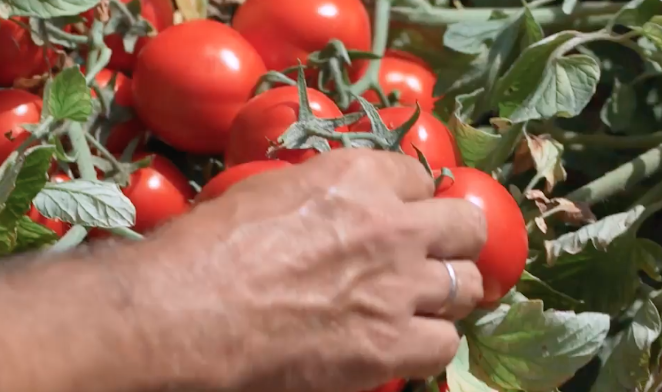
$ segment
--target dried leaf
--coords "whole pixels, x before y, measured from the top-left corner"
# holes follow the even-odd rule
[[[549,135],[544,135],[536,136],[527,134],[518,147],[515,154],[514,169],[514,173],[520,173],[528,170],[534,167],[540,176],[546,180],[545,191],[548,193],[552,191],[557,182],[566,180],[567,174],[562,165],[562,156],[564,149],[563,145],[555,140]]]

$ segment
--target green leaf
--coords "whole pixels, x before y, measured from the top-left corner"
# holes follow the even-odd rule
[[[662,26],[656,23],[648,22],[644,24],[642,31],[645,37],[649,39],[658,49],[662,49]]]
[[[50,87],[46,101],[50,114],[56,119],[62,120],[67,119],[80,122],[84,122],[91,115],[93,106],[90,91],[86,84],[85,78],[78,66],[65,69],[55,77]]]
[[[501,136],[499,135],[488,133],[473,127],[466,122],[471,112],[478,96],[483,90],[477,90],[472,93],[458,96],[455,100],[455,108],[448,125],[455,137],[464,162],[468,166],[473,166],[480,161],[488,156],[498,144]]]
[[[37,17],[45,19],[62,16],[67,16],[76,15],[88,10],[95,6],[100,0],[3,0],[0,4],[0,18],[7,18],[11,16],[24,16]]]
[[[633,248],[635,254],[634,259],[638,262],[639,268],[651,278],[659,282],[662,282],[662,246],[656,242],[643,238],[637,238],[637,243]]]
[[[603,366],[590,392],[621,392],[627,390],[632,390],[645,384],[650,374],[649,368],[650,354],[651,347],[662,331],[662,323],[659,312],[651,300],[647,299],[636,313],[630,325],[617,336],[614,344],[605,355],[601,355]]]
[[[185,21],[197,19],[205,19],[207,16],[208,0],[175,0],[178,9],[182,14]]]
[[[497,392],[475,377],[470,371],[470,367],[469,348],[466,337],[462,337],[457,353],[446,369],[447,383],[450,391],[457,392]]]
[[[0,181],[0,197],[2,201],[0,205],[0,256],[10,253],[17,244],[17,221],[28,212],[31,202],[47,181],[47,174],[54,151],[54,146],[43,145],[31,148],[24,154],[19,154],[14,163],[10,163],[3,172]]]
[[[628,84],[623,84],[616,78],[614,84],[611,96],[607,100],[601,110],[600,115],[603,122],[607,125],[615,132],[621,132],[630,127],[632,118],[636,110],[637,102],[636,92],[632,85]]]
[[[16,246],[13,251],[16,252],[20,252],[38,249],[46,245],[50,245],[58,240],[58,235],[50,229],[39,224],[33,221],[27,216],[21,216],[17,223],[17,235]]]
[[[112,228],[121,227],[129,227],[134,225],[136,211],[130,200],[122,193],[117,185],[112,183],[96,181],[73,180],[61,183],[49,183],[37,196],[34,200],[34,204],[41,214],[48,218],[56,218],[74,224],[79,224],[90,227]]]
[[[630,227],[634,224],[645,209],[643,206],[636,206],[630,210],[609,216],[589,225],[585,226],[574,232],[565,234],[554,240],[545,242],[545,246],[547,253],[547,261],[550,265],[554,263],[557,258],[563,254],[575,255],[583,251],[590,242],[595,249],[602,251],[606,250],[610,243],[627,232]]]
[[[487,48],[487,45],[494,41],[497,36],[508,22],[502,19],[490,20],[479,23],[473,21],[469,22],[460,22],[449,25],[443,37],[444,45],[448,48],[461,53],[468,54],[478,54]]]
[[[578,310],[583,303],[553,288],[543,281],[529,272],[525,270],[517,285],[517,290],[529,298],[534,298],[542,300],[544,303],[546,308],[551,308],[559,310]]]
[[[641,26],[655,15],[661,11],[660,6],[660,0],[633,0],[629,2],[615,15],[610,24],[619,24],[627,26]]]
[[[571,117],[580,113],[590,100],[596,89],[600,74],[600,69],[594,58],[586,55],[572,55],[558,58],[555,50],[575,36],[573,32],[562,32],[542,40],[528,47],[521,55],[499,82],[495,94],[495,101],[499,103],[500,116],[508,118],[514,122],[523,122],[528,120],[552,118],[556,116]]]
[[[475,319],[482,314],[476,311],[472,323],[465,329],[470,355],[470,368],[473,375],[494,389],[502,390],[506,389],[523,390],[530,392],[548,392],[559,386],[573,376],[575,372],[591,360],[600,348],[608,333],[610,324],[609,315],[588,312],[579,314],[573,312],[549,310],[543,311],[543,301],[531,300],[510,305],[501,305],[493,312],[483,313],[482,317]]]

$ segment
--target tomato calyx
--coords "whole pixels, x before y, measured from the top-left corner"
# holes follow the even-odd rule
[[[331,96],[334,92],[327,88],[330,83],[334,83],[339,94],[344,94],[347,100],[349,78],[347,74],[348,67],[352,66],[352,61],[359,60],[372,60],[381,58],[371,52],[347,49],[341,40],[333,39],[322,49],[311,53],[308,57],[307,62],[308,66],[319,70],[317,81],[317,89]]]
[[[451,179],[451,184],[456,180],[450,168],[444,167],[436,171],[432,169],[427,159],[424,154],[416,145],[412,143],[411,145],[417,153],[417,157],[419,161],[424,167],[428,173],[434,180],[435,189],[439,188],[445,177]],[[439,172],[439,175],[438,175],[434,172]]]
[[[133,0],[125,4],[119,1],[110,3],[111,7],[116,8],[110,14],[110,18],[106,24],[104,30],[104,35],[108,35],[116,33],[122,37],[122,41],[125,52],[130,54],[134,53],[136,44],[139,38],[155,34],[156,30],[152,24],[141,15],[142,10],[140,0]]]
[[[314,149],[320,152],[326,152],[331,150],[330,141],[341,144],[346,148],[357,148],[364,147],[383,150],[402,152],[400,145],[403,138],[412,127],[420,115],[420,110],[418,106],[410,119],[392,131],[388,129],[379,115],[375,107],[363,98],[355,96],[361,104],[363,111],[347,114],[343,117],[328,119],[322,119],[315,116],[312,112],[310,105],[305,78],[302,65],[298,67],[297,87],[299,102],[298,120],[293,124],[275,141],[270,141],[271,145],[267,152],[267,157],[274,158],[277,152],[284,149]],[[337,132],[336,128],[353,124],[367,115],[372,126],[370,132]]]

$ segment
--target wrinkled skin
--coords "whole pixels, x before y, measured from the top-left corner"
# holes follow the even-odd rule
[[[141,283],[135,284],[137,298],[153,298],[157,303],[144,302],[145,309],[157,309],[167,303],[165,316],[157,312],[152,320],[167,319],[155,331],[148,326],[145,334],[158,348],[148,348],[159,365],[199,382],[191,387],[238,391],[275,390],[286,392],[314,391],[327,392],[367,390],[394,378],[423,377],[438,373],[452,360],[460,341],[453,322],[467,315],[482,297],[482,281],[474,262],[485,239],[484,219],[478,207],[459,199],[434,200],[432,181],[418,161],[402,154],[362,150],[340,149],[311,158],[304,163],[255,175],[230,188],[222,197],[198,205],[191,212],[156,233],[143,247],[152,257],[134,275]],[[453,264],[459,282],[457,297],[449,303],[449,273],[439,259]]]

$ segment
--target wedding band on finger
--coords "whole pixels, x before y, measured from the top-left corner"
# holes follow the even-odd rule
[[[458,287],[457,277],[454,269],[452,265],[447,262],[443,262],[448,272],[450,280],[450,284],[449,293],[447,299],[450,305],[455,299],[457,295]]]

